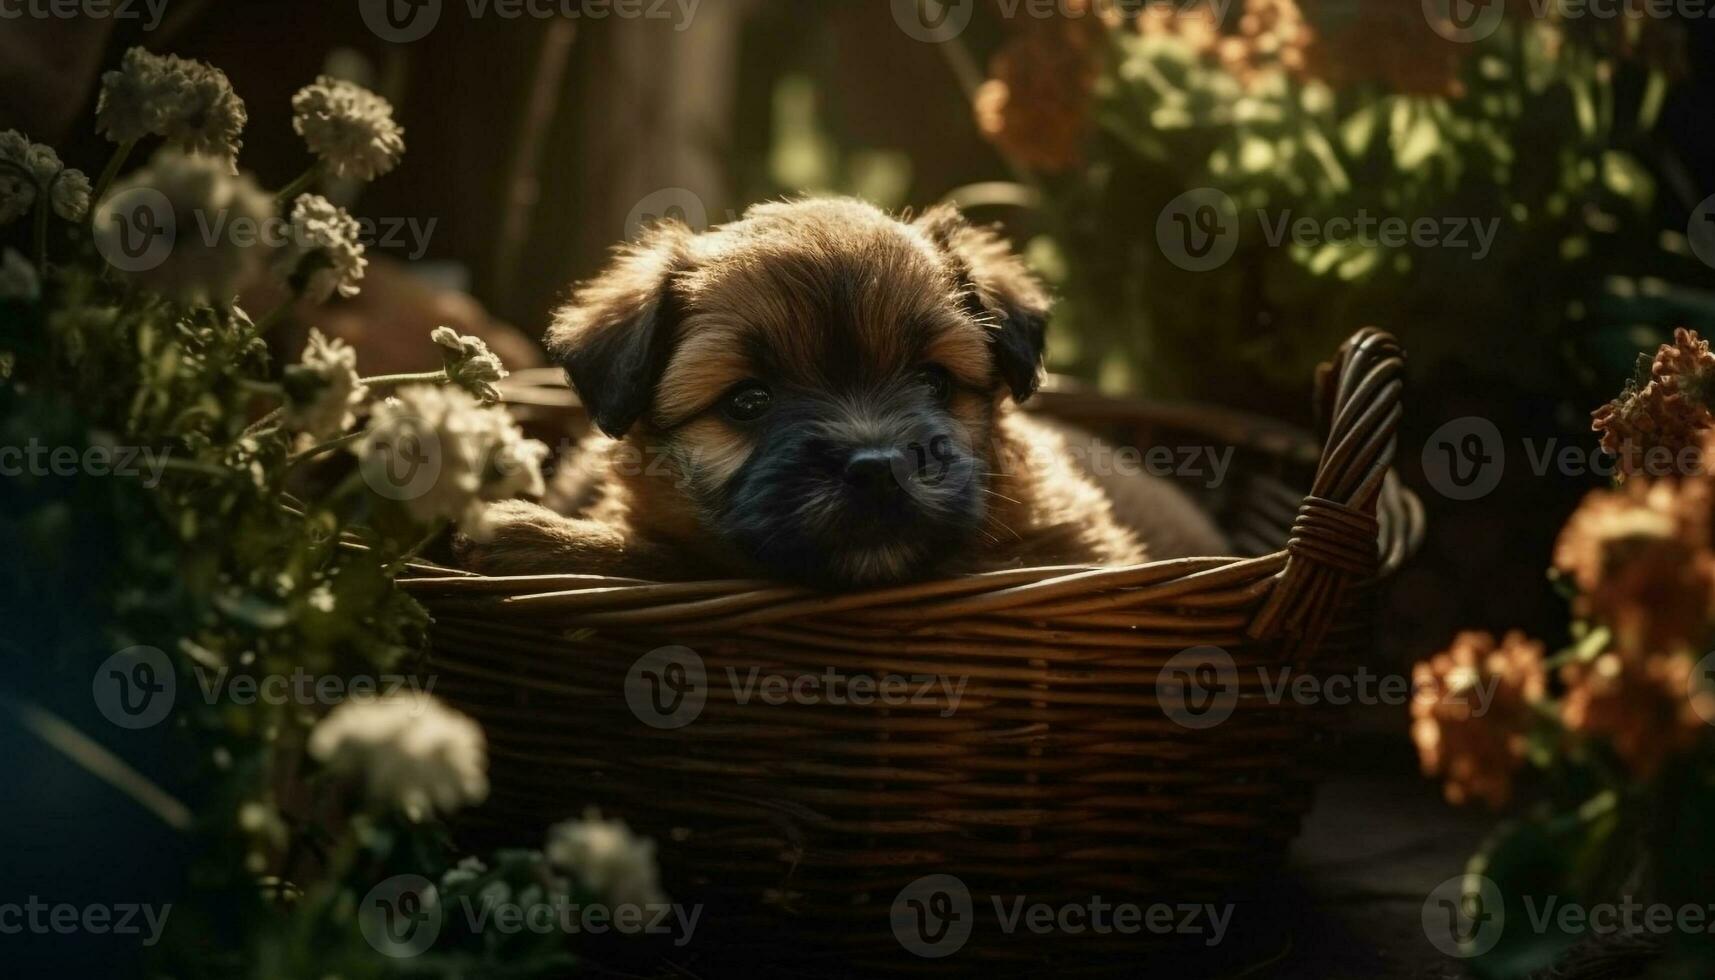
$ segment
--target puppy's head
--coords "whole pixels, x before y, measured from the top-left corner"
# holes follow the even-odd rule
[[[1027,399],[1038,383],[1047,301],[1044,291],[999,238],[943,206],[907,223],[854,200],[805,200],[754,207],[740,220],[698,235],[677,222],[657,225],[577,294],[557,318],[547,340],[599,428],[637,443],[647,457],[669,460],[674,480],[645,477],[631,519],[647,532],[654,511],[673,511],[661,495],[682,493],[704,536],[699,552],[735,554],[772,575],[837,587],[885,583],[923,575],[978,531],[987,515],[994,417],[1006,398]]]

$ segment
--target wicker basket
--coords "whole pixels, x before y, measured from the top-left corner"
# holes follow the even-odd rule
[[[1067,945],[996,929],[990,896],[1030,896],[1030,901],[1213,900],[1276,868],[1308,805],[1314,773],[1308,750],[1329,712],[1266,697],[1256,669],[1338,672],[1365,643],[1372,587],[1411,553],[1421,535],[1421,508],[1389,471],[1400,412],[1402,352],[1391,336],[1370,328],[1353,337],[1318,375],[1318,401],[1329,434],[1322,450],[1296,429],[1231,413],[1044,392],[1041,409],[1133,445],[1235,445],[1234,473],[1208,502],[1246,557],[1193,558],[1114,568],[1028,568],[837,596],[753,580],[660,584],[577,575],[493,578],[421,569],[403,584],[432,609],[434,692],[479,718],[490,738],[493,796],[464,829],[482,843],[526,841],[592,803],[658,839],[665,881],[676,900],[706,903],[703,943],[759,946],[769,960],[834,955],[842,967],[943,968],[946,963],[905,953],[890,914],[900,891],[926,875],[954,875],[973,895],[975,926],[957,961],[966,966],[999,960],[1064,964],[1101,946],[1089,933]],[[812,697],[774,704],[744,687],[753,669],[770,678],[935,677],[966,681],[961,700],[897,683],[892,698]],[[1211,647],[1230,657],[1222,724],[1203,726],[1163,669],[1186,649]]]

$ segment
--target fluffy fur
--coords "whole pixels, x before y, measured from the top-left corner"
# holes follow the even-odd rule
[[[758,575],[837,588],[884,584],[932,575],[1021,565],[1122,563],[1223,550],[1219,534],[1194,506],[1165,484],[1133,477],[1122,521],[1110,493],[1079,469],[1065,440],[1082,438],[1031,419],[1014,408],[1038,386],[1048,297],[1002,239],[943,206],[907,222],[855,201],[816,199],[756,206],[740,220],[698,235],[675,221],[657,225],[574,295],[546,336],[598,428],[563,466],[545,506],[517,501],[491,507],[489,541],[464,543],[466,562],[492,575],[582,571],[659,580]],[[756,385],[766,392],[768,411],[753,420],[734,408],[734,393]]]

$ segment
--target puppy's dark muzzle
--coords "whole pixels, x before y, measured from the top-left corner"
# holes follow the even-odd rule
[[[849,493],[860,500],[881,505],[896,503],[906,492],[902,477],[909,478],[911,474],[907,455],[900,450],[888,448],[859,448],[851,452],[846,458],[841,475]]]

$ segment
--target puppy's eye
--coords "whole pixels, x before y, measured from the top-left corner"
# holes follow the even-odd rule
[[[920,369],[917,376],[919,381],[928,388],[932,396],[937,402],[944,403],[951,398],[952,380],[950,374],[947,369],[937,364],[929,364]]]
[[[753,421],[767,413],[772,406],[772,396],[770,390],[760,382],[748,381],[736,386],[725,395],[720,403],[721,411],[730,419],[741,422]]]

